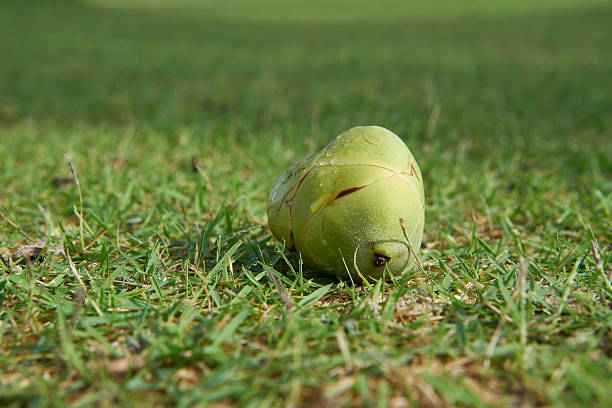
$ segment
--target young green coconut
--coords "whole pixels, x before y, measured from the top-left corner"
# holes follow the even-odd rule
[[[306,264],[316,269],[345,278],[380,278],[386,268],[392,275],[398,275],[414,266],[416,253],[421,245],[424,223],[424,193],[421,172],[412,154],[399,137],[387,129],[377,126],[359,126],[339,135],[321,151],[285,170],[274,183],[267,206],[268,224],[275,237],[284,241],[289,249],[300,254]]]

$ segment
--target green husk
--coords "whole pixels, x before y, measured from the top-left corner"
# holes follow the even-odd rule
[[[398,136],[384,128],[376,126],[359,126],[339,135],[321,151],[285,170],[276,181],[270,193],[267,209],[269,228],[278,239],[284,241],[289,249],[301,255],[306,264],[316,269],[345,278],[360,280],[360,275],[375,279],[381,277],[386,267],[392,275],[398,275],[414,266],[415,256],[421,245],[424,222],[424,195],[421,171],[410,151]]]

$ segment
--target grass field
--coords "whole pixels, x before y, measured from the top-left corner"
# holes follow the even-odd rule
[[[0,10],[0,406],[378,406],[611,406],[612,398],[612,6],[602,1],[529,1],[409,2],[237,0],[164,2],[159,0],[22,1],[4,0]],[[417,158],[424,176],[426,200],[425,238],[420,254],[424,267],[389,282],[360,287],[315,272],[283,249],[266,228],[265,204],[272,182],[285,167],[323,147],[336,135],[357,124],[381,124],[401,136]]]

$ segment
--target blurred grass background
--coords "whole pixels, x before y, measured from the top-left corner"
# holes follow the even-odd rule
[[[427,6],[418,2],[330,2],[162,1],[6,2],[0,7],[0,41],[4,63],[0,65],[4,165],[1,174],[9,190],[23,186],[28,173],[16,169],[45,163],[59,172],[62,153],[69,151],[87,157],[110,155],[128,130],[139,145],[123,148],[122,155],[141,157],[147,154],[163,161],[172,155],[179,134],[184,134],[180,156],[213,154],[239,167],[255,168],[266,175],[257,183],[264,192],[272,174],[292,161],[321,147],[333,136],[356,124],[381,124],[403,136],[432,177],[441,173],[434,167],[449,169],[427,156],[444,157],[448,165],[470,154],[469,167],[440,174],[451,182],[457,171],[468,175],[482,166],[499,167],[499,161],[516,160],[527,166],[538,162],[549,176],[564,177],[571,188],[579,188],[587,178],[610,166],[611,58],[609,36],[610,8],[599,2],[540,1],[532,2],[439,2]],[[506,174],[508,180],[519,174]]]

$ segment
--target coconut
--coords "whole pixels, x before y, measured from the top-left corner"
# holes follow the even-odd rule
[[[340,134],[321,151],[286,169],[275,182],[269,196],[267,211],[269,227],[276,238],[284,242],[289,250],[300,254],[305,263],[315,269],[344,278],[380,278],[386,269],[387,274],[398,275],[413,267],[421,244],[424,225],[424,192],[421,172],[411,152],[399,137],[387,129],[377,126],[358,126]]]

